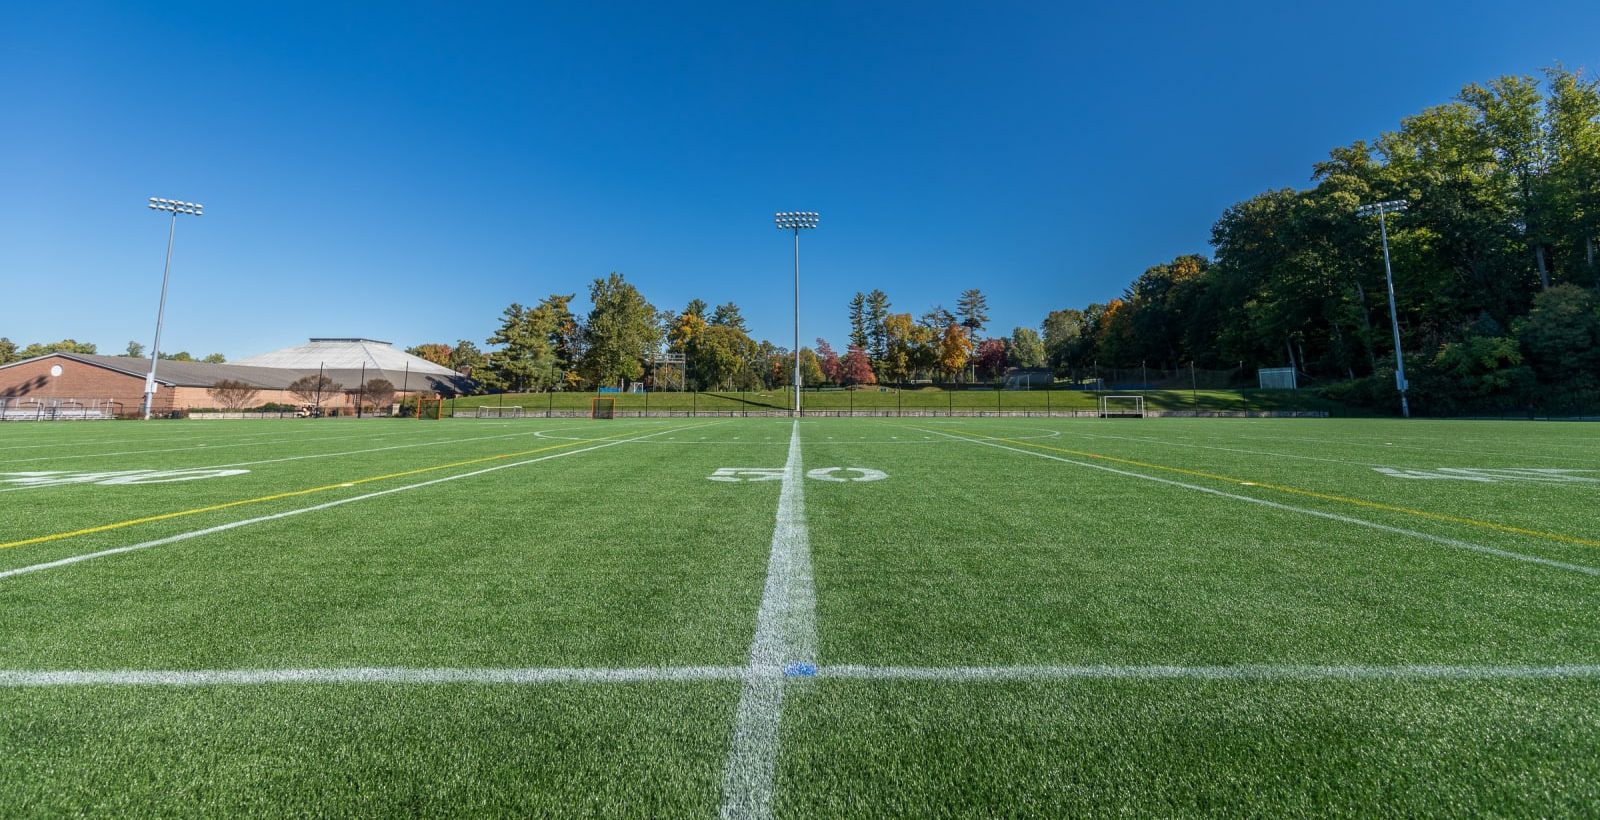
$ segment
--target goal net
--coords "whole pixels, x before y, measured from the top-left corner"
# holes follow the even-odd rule
[[[613,398],[597,398],[592,399],[591,406],[591,417],[595,419],[613,419],[615,416],[615,408],[616,400]]]
[[[1293,390],[1297,389],[1297,374],[1295,368],[1263,368],[1258,371],[1259,387],[1263,389],[1278,389]]]
[[[1143,395],[1133,395],[1131,396],[1101,396],[1100,401],[1100,418],[1143,418],[1145,414],[1145,404]]]
[[[487,419],[524,418],[524,409],[519,406],[480,406],[475,409],[474,418]]]

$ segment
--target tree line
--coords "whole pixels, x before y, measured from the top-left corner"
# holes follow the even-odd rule
[[[91,343],[79,342],[71,338],[49,343],[33,343],[21,348],[8,337],[0,337],[0,365],[57,352],[93,355],[97,353],[97,346]],[[198,361],[209,363],[225,363],[226,359],[222,353],[214,353],[198,358],[186,351],[159,353],[158,358],[162,360],[191,362]],[[145,358],[145,348],[140,342],[128,341],[126,351],[119,355],[136,358]]]
[[[516,392],[588,389],[641,383],[656,389],[721,390],[775,389],[793,384],[794,357],[790,348],[752,337],[739,307],[733,301],[715,305],[695,297],[680,309],[658,309],[618,272],[590,284],[591,310],[581,318],[570,309],[575,294],[551,294],[532,307],[514,302],[503,311],[498,328],[486,340],[488,353],[469,340],[427,343],[407,348],[407,352],[472,376],[484,390]],[[894,312],[883,290],[855,294],[848,306],[850,333],[842,354],[824,338],[799,350],[802,384],[851,386],[889,382],[956,382],[997,378],[1011,367],[1043,367],[1047,361],[1042,337],[1032,328],[1016,328],[1010,337],[983,338],[989,320],[986,297],[976,288],[959,295],[955,312],[936,305],[919,316]]]
[[[1402,120],[1395,131],[1335,149],[1312,168],[1310,188],[1267,191],[1230,207],[1212,227],[1213,256],[1187,255],[1147,269],[1116,300],[1050,312],[1043,325],[1048,361],[1062,375],[1102,366],[1198,364],[1202,368],[1294,367],[1315,379],[1342,382],[1324,391],[1343,400],[1393,408],[1395,360],[1377,218],[1357,215],[1359,205],[1406,199],[1407,211],[1387,217],[1401,339],[1414,399],[1425,410],[1441,413],[1526,405],[1567,406],[1600,402],[1600,131],[1600,89],[1580,73],[1555,67],[1542,76],[1509,76],[1465,87],[1455,99]]]

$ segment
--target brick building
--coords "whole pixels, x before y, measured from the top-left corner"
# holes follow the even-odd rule
[[[376,378],[389,381],[396,390],[395,400],[414,394],[454,396],[471,388],[470,380],[460,373],[392,348],[391,343],[362,339],[311,339],[308,344],[224,364],[162,360],[158,363],[153,411],[157,413],[222,406],[209,392],[220,381],[242,382],[257,390],[245,406],[256,407],[265,404],[300,405],[318,402],[288,390],[290,384],[306,376],[316,377],[319,371],[341,387],[319,397],[322,408],[354,408],[361,385]],[[69,353],[53,353],[0,366],[0,415],[27,417],[42,411],[97,411],[105,415],[129,415],[141,410],[149,359]]]

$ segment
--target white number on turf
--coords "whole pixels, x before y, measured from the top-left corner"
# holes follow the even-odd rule
[[[180,470],[134,470],[98,472],[44,471],[0,473],[0,483],[28,487],[42,487],[73,484],[94,484],[108,486],[165,483],[231,476],[250,472],[243,469],[184,469]]]
[[[888,477],[886,473],[876,469],[853,467],[828,467],[815,469],[808,472],[807,476],[812,479],[833,482],[866,482],[882,480]],[[842,471],[848,473],[857,473],[855,477],[839,476],[834,474]]]
[[[827,467],[810,470],[806,476],[814,480],[833,482],[865,482],[882,480],[888,477],[886,473],[876,469],[853,467]],[[730,483],[772,481],[781,480],[785,468],[721,467],[707,478],[710,480]],[[854,475],[834,475],[841,472],[856,474]]]
[[[1454,480],[1487,483],[1510,482],[1565,483],[1600,483],[1600,478],[1577,474],[1596,472],[1592,470],[1545,468],[1458,468],[1446,467],[1433,470],[1378,467],[1373,469],[1382,474],[1399,478],[1419,480]]]

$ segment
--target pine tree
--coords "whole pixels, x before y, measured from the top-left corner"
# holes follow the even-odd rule
[[[989,319],[987,312],[987,299],[978,288],[965,290],[957,301],[957,313],[962,327],[966,329],[970,338],[975,338],[986,326]]]
[[[886,293],[879,289],[875,289],[866,296],[866,331],[868,342],[867,351],[874,362],[882,362],[888,357],[889,336],[885,325],[889,315],[890,303]]]
[[[866,299],[863,293],[857,291],[849,303],[850,345],[865,349],[869,342],[867,333],[866,316]]]

